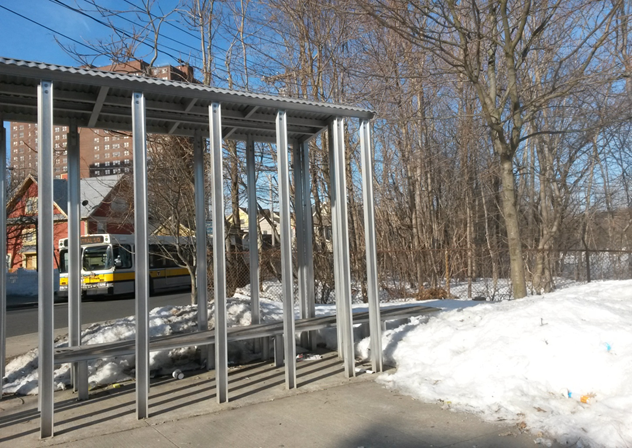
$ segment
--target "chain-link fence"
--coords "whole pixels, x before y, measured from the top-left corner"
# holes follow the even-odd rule
[[[282,285],[281,252],[277,249],[266,249],[259,252],[259,263],[260,269],[259,278],[260,284],[259,293],[259,297],[277,301],[282,301]],[[250,282],[249,251],[233,251],[235,250],[226,253],[226,278],[227,294],[230,298],[235,295],[241,295],[250,296]],[[214,284],[213,275],[213,254],[209,252],[208,261],[208,279],[211,290]],[[297,289],[296,280],[293,288]]]
[[[383,300],[393,300],[412,297],[420,300],[454,298],[466,298],[484,300],[498,300],[510,296],[511,290],[508,253],[479,250],[453,249],[444,249],[440,250],[412,250],[382,251],[378,252],[378,275]]]
[[[442,249],[444,250],[398,251],[378,251],[379,278],[383,300],[415,297],[421,299],[453,298],[487,300],[503,300],[511,297],[510,262],[508,251],[471,250],[463,249]],[[547,251],[525,250],[524,255],[527,286],[530,293],[548,292],[571,284],[601,280],[632,279],[632,252],[624,251],[599,251],[589,250]]]
[[[496,301],[511,298],[510,261],[508,251],[454,249],[435,250],[400,250],[378,251],[378,282],[381,301],[394,301],[411,298],[421,300],[454,298]],[[550,291],[573,284],[599,280],[632,279],[632,251],[597,251],[589,250],[547,251],[525,250],[524,255],[527,286],[531,294]],[[276,248],[260,251],[260,297],[278,301],[282,300],[282,283],[281,252]],[[313,253],[316,303],[333,303],[335,283],[333,253],[329,251]],[[228,295],[242,294],[250,296],[249,252],[228,252],[226,265]],[[351,255],[352,292],[354,300],[366,300],[366,274],[364,254]],[[293,256],[293,281],[295,296],[298,288],[296,255],[294,251]],[[212,258],[209,264],[209,278],[212,285]]]

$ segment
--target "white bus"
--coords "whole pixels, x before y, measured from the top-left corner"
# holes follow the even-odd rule
[[[135,268],[134,257],[135,235],[103,234],[81,236],[81,276],[82,294],[87,295],[112,296],[135,293]],[[150,294],[191,288],[191,279],[188,269],[175,261],[180,259],[177,253],[176,241],[175,237],[151,236],[149,247]],[[59,239],[60,267],[60,287],[58,293],[60,297],[67,297],[68,291],[68,273],[69,269],[68,246],[68,238]]]

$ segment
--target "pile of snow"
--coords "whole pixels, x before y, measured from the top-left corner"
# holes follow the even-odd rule
[[[152,309],[149,314],[149,334],[150,338],[195,331],[197,327],[197,306],[169,306]],[[38,349],[34,349],[12,360],[6,367],[5,383],[2,389],[3,394],[34,395],[38,393]],[[89,382],[91,388],[134,379],[135,355],[129,355],[112,358],[100,359],[88,362]],[[171,375],[174,370],[188,371],[202,368],[200,350],[196,346],[178,349],[150,352],[150,370],[153,375]],[[131,316],[111,321],[93,324],[82,332],[82,345],[98,344],[135,339],[135,317]],[[234,297],[227,300],[227,326],[246,326],[251,324],[251,298],[244,294],[247,290],[238,290]],[[228,349],[229,362],[237,364],[248,362],[260,356],[254,352],[253,341],[229,342]],[[283,320],[283,304],[276,297],[272,299],[260,299],[261,319],[263,323]],[[54,373],[55,388],[63,389],[71,385],[70,364],[62,364]],[[317,342],[321,342],[331,349],[337,349],[336,328],[325,328],[316,333]],[[316,309],[317,316],[335,313],[335,305],[319,305]],[[214,303],[210,302],[207,310],[210,328],[214,328]],[[56,343],[56,347],[67,347],[67,340],[63,339]],[[358,304],[353,307],[363,312],[367,310],[366,305]],[[360,328],[355,328],[355,339],[359,340],[361,336]],[[299,318],[298,306],[294,307],[295,318]]]
[[[536,434],[541,431],[554,436],[559,442],[579,446],[632,446],[632,349],[632,281],[610,281],[572,287],[549,294],[499,303],[450,300],[427,302],[422,304],[444,308],[443,313],[411,319],[411,323],[383,332],[383,343],[386,363],[397,365],[396,373],[380,375],[378,381],[421,400],[440,403],[450,409],[475,413],[487,420],[517,423]],[[196,328],[196,306],[155,308],[150,314],[150,336],[158,336],[190,331]],[[4,393],[37,394],[37,349],[11,361],[7,368],[7,382],[2,389]],[[134,378],[134,356],[96,360],[89,364],[90,384],[96,386]],[[168,375],[177,370],[199,369],[199,351],[193,348],[151,353],[150,368],[155,374]],[[83,333],[84,343],[91,344],[134,338],[134,317],[93,325]],[[244,289],[227,301],[228,325],[249,325],[251,320],[248,290]],[[261,300],[262,322],[282,320],[282,303],[275,297]],[[229,345],[229,358],[234,362],[245,362],[255,357],[249,341]],[[355,329],[356,353],[361,358],[369,358],[369,339],[360,339],[360,329]],[[70,385],[69,366],[65,364],[55,371],[56,386],[62,388]],[[319,333],[320,338],[333,350],[336,346],[336,329],[330,328]],[[316,315],[335,313],[335,305],[316,305]],[[207,313],[212,328],[214,312],[212,302]],[[366,304],[353,304],[355,311],[366,311]]]
[[[197,327],[197,306],[170,306],[152,309],[149,314],[149,336],[155,337],[195,331]],[[38,350],[34,349],[12,360],[6,367],[5,383],[1,391],[5,394],[34,395],[38,393]],[[135,355],[95,360],[88,363],[90,387],[94,387],[134,379]],[[174,369],[187,370],[200,369],[200,350],[194,347],[161,351],[151,351],[150,356],[150,369],[154,375],[169,375]],[[135,339],[135,318],[132,316],[111,321],[93,324],[82,332],[82,344],[88,345]],[[242,325],[249,325],[251,321],[250,300],[242,298],[231,298],[227,305],[227,322],[229,326]],[[254,355],[250,341],[229,344],[229,358],[234,362],[246,362],[251,360]],[[261,299],[262,318],[264,322],[282,320],[282,303]],[[54,373],[55,388],[63,389],[71,385],[70,374],[70,364],[62,364]],[[209,327],[214,328],[214,306],[211,302],[208,309]],[[55,344],[58,348],[67,346],[67,339]]]
[[[386,361],[397,365],[397,373],[381,375],[379,382],[424,401],[439,402],[452,409],[476,413],[491,421],[524,422],[531,431],[543,431],[556,437],[559,442],[581,446],[632,446],[632,315],[632,281],[608,281],[579,286],[540,296],[444,312],[423,323],[409,324],[385,333],[383,339]],[[357,346],[361,354],[366,356],[368,343],[365,339]]]

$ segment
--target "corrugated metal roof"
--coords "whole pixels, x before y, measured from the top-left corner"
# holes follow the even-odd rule
[[[134,92],[143,92],[146,100],[147,132],[159,134],[192,135],[196,132],[208,133],[208,107],[215,102],[222,104],[222,130],[225,138],[243,140],[249,136],[259,141],[274,141],[276,112],[281,109],[287,111],[288,139],[303,141],[319,133],[333,117],[373,118],[374,112],[363,108],[223,89],[189,83],[90,69],[69,67],[0,57],[0,108],[5,120],[35,122],[37,118],[37,86],[41,80],[53,81],[54,112],[56,124],[69,124],[74,119],[79,127],[131,130],[131,97]]]

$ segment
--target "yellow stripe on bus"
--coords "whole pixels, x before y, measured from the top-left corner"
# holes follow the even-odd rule
[[[135,272],[121,272],[117,273],[100,274],[93,276],[83,276],[83,283],[87,284],[107,282],[111,282],[133,280],[135,279]],[[165,275],[165,269],[159,270],[154,270],[150,271],[150,275],[152,278],[159,277],[175,277],[189,275],[187,268],[168,268]],[[60,277],[60,285],[68,285],[68,277]]]

